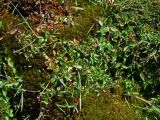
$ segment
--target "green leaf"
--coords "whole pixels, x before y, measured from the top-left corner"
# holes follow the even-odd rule
[[[14,67],[14,65],[12,59],[9,57],[7,60],[8,65],[12,68]]]
[[[2,94],[5,98],[7,95],[6,91],[2,90]]]
[[[16,70],[17,69],[13,68],[13,73],[16,74]]]
[[[119,30],[115,27],[110,27],[110,30],[113,32],[118,32]]]
[[[136,46],[135,41],[130,41],[129,44],[129,46],[135,46],[135,44]]]
[[[4,29],[3,23],[4,22],[0,21],[0,29]]]
[[[64,4],[64,1],[66,0],[60,0],[61,4]]]
[[[144,75],[143,73],[140,73],[140,78],[144,81],[145,80]]]
[[[107,43],[107,45],[106,45],[109,51],[112,51],[113,49],[113,45],[111,43]]]
[[[127,46],[125,47],[124,47],[123,51],[126,52],[129,47]]]
[[[3,86],[3,82],[1,80],[0,82],[0,88],[4,87]]]
[[[17,86],[18,86],[19,83],[17,82],[13,82],[15,83],[12,83],[5,85],[6,87],[11,88]]]
[[[108,31],[109,33],[109,27],[103,27],[100,29],[100,33],[103,35],[105,35]]]
[[[116,63],[116,64],[115,68],[122,67],[124,65],[121,63]]]
[[[40,36],[38,38],[38,44],[40,44],[40,45],[45,42],[45,41],[44,37]]]
[[[78,65],[73,65],[73,67],[78,68],[76,69],[82,70],[82,66]]]

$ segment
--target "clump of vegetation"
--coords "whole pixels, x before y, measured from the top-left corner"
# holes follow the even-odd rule
[[[130,106],[128,106],[126,102],[122,100],[121,96],[117,95],[112,95],[108,93],[103,93],[98,96],[94,94],[91,94],[84,98],[84,101],[82,101],[83,105],[82,106],[82,114],[79,119],[82,120],[94,119],[98,120],[107,119],[128,119],[133,120],[138,119],[140,120],[141,118],[142,120],[141,115],[134,107]]]
[[[76,12],[72,14],[76,15],[70,20],[67,21],[70,22],[66,24],[69,24],[65,26],[63,31],[62,29],[60,32],[61,33],[60,35],[63,39],[63,37],[68,39],[72,39],[76,38],[79,39],[86,38],[89,34],[90,32],[94,31],[94,30],[98,25],[98,21],[99,19],[102,15],[102,10],[100,5],[99,5],[89,4],[91,5],[82,6],[81,9],[79,8],[80,9],[79,12]],[[72,11],[70,12],[72,13]]]
[[[82,119],[143,119],[144,117],[148,119],[160,119],[159,97],[160,49],[160,31],[159,33],[160,18],[159,13],[160,9],[158,0],[152,1],[143,0],[123,1],[117,0],[113,1],[99,0],[71,0],[67,1],[63,0],[49,1],[25,1],[28,7],[19,0],[9,1],[1,1],[0,10],[0,90],[0,101],[2,104],[2,116],[6,119],[32,119],[30,120],[39,119],[74,119],[75,115]],[[138,108],[139,115],[134,107]],[[111,88],[106,90],[106,86]],[[118,85],[121,89],[116,89]],[[137,100],[141,102],[132,102]]]

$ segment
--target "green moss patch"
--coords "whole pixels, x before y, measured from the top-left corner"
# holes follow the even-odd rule
[[[119,95],[112,95],[108,93],[102,93],[102,94],[98,96],[94,94],[90,94],[90,95],[83,99],[82,108],[82,113],[80,119],[81,120],[132,120],[143,119],[139,117],[139,113],[135,109],[130,106],[127,105],[125,101],[123,101]]]

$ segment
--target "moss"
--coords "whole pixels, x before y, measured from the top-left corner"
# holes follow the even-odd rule
[[[4,119],[3,118],[3,112],[1,104],[0,106],[0,120]]]
[[[99,96],[95,95],[96,94],[91,94],[85,98],[83,99],[82,104],[82,113],[80,117],[80,120],[118,120],[122,119],[127,120],[135,120],[141,119],[136,112],[136,110],[130,106],[130,107],[122,100],[121,96],[117,95],[114,95],[114,96],[108,93],[103,93]]]
[[[93,4],[85,6],[83,8],[84,10],[80,12],[76,13],[76,15],[74,15],[74,17],[73,21],[74,25],[70,26],[72,25],[66,25],[64,26],[64,30],[60,31],[61,32],[60,36],[66,38],[85,38],[88,34],[90,30],[95,23],[97,23],[98,18],[101,16],[101,7],[98,5],[91,5]]]

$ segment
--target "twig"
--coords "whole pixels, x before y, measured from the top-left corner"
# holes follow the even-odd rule
[[[154,110],[160,114],[160,109],[155,106],[151,104],[151,102],[144,99],[140,97],[134,95],[128,94],[124,94],[127,96],[131,96],[144,102],[150,106],[150,107],[154,108]]]
[[[38,91],[31,90],[23,89],[23,91],[33,93],[40,93],[42,91],[40,90],[36,90]]]
[[[51,82],[50,80],[48,83],[41,93],[43,93],[48,87]]]
[[[92,29],[95,25],[95,24],[94,22],[88,31],[87,34],[89,34]]]
[[[82,101],[82,97],[81,95],[82,93],[81,94],[82,90],[81,80],[80,73],[78,71],[79,84],[80,90],[79,103],[79,108],[81,112]]]
[[[28,27],[32,32],[32,34],[33,32],[35,36],[37,36],[34,32],[32,28],[31,27],[28,22],[20,12],[15,5],[11,2],[11,4],[19,14],[22,18]]]
[[[131,96],[142,101],[146,103],[150,106],[153,106],[150,101],[148,101],[140,97],[133,95],[129,94],[125,94],[125,96]]]
[[[128,101],[125,97],[125,100],[129,108],[130,108],[130,106]]]

